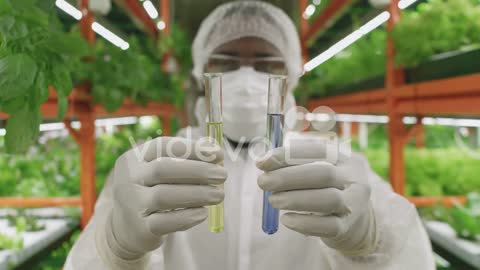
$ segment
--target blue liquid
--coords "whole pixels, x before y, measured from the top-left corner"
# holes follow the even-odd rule
[[[283,114],[267,114],[267,136],[268,150],[280,147],[283,145],[283,132],[284,118]],[[263,204],[263,208],[262,227],[263,231],[268,234],[273,234],[278,231],[279,219],[279,210],[272,207],[269,201],[269,197],[271,194],[271,192],[264,192]]]

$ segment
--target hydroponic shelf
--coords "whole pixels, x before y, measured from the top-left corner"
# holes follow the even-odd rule
[[[77,227],[79,223],[78,220],[72,219],[43,219],[38,221],[39,223],[45,225],[45,229],[37,232],[25,232],[20,234],[24,242],[24,246],[22,250],[6,250],[0,251],[0,270],[8,270],[20,265],[63,237],[69,233]],[[8,222],[5,218],[0,221],[0,232],[11,236],[16,234],[16,228],[8,226]]]
[[[404,70],[405,74],[405,82],[408,84],[438,80],[456,77],[478,73],[480,73],[480,65],[477,64],[480,62],[480,49],[476,48],[469,49],[466,49],[448,52],[432,56],[429,60],[415,67],[409,68]],[[385,74],[373,77],[346,85],[340,85],[327,90],[327,94],[318,98],[325,97],[341,96],[346,94],[370,91],[373,89],[383,89],[385,86]]]
[[[393,89],[392,94],[395,99],[394,109],[396,113],[415,115],[429,115],[480,116],[480,73],[467,75],[425,82],[406,84]],[[331,97],[313,99],[308,102],[308,108],[313,109],[319,106],[328,106],[338,113],[383,114],[388,114],[387,103],[388,90],[384,88],[349,94]]]
[[[458,238],[455,231],[451,226],[446,223],[435,221],[428,221],[424,223],[431,240],[436,244],[476,268],[480,268],[480,243]]]

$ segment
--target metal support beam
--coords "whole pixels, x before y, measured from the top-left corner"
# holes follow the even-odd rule
[[[171,117],[161,117],[162,131],[162,136],[171,136]]]
[[[466,202],[466,197],[464,196],[445,196],[443,197],[409,197],[408,200],[416,206],[419,207],[423,207],[434,206],[438,204],[443,204],[441,205],[447,206],[464,205]]]
[[[386,76],[387,104],[387,110],[389,118],[388,131],[390,151],[390,167],[389,178],[394,191],[402,195],[405,193],[405,171],[404,146],[404,142],[406,135],[405,128],[403,122],[403,115],[397,114],[395,110],[396,103],[397,101],[394,95],[395,88],[405,83],[403,71],[396,68],[394,59],[395,55],[393,40],[390,35],[387,41],[387,65]],[[391,32],[396,23],[400,21],[400,10],[398,7],[399,0],[391,0],[389,10],[391,16],[388,22],[387,31]]]
[[[79,141],[81,160],[81,169],[80,173],[81,187],[80,187],[82,202],[82,213],[81,222],[83,229],[88,223],[88,222],[93,215],[96,199],[96,168],[95,135],[95,116],[92,106],[86,111],[80,115],[79,119],[81,123],[81,127],[79,131],[80,137],[80,143]]]
[[[145,28],[145,29],[149,34],[151,36],[155,39],[158,37],[158,33],[157,28],[155,24],[151,18],[149,16],[138,0],[124,0],[125,6],[129,9],[131,13],[141,21]]]
[[[165,35],[169,35],[171,30],[170,19],[170,1],[168,0],[160,0],[160,5],[161,19],[164,21],[165,25],[163,32]]]
[[[94,17],[93,13],[89,10],[89,0],[79,0],[79,7],[83,15],[81,20],[80,23],[80,27],[81,33],[84,39],[92,46],[95,42],[95,33],[92,29],[92,24],[94,21]]]
[[[299,18],[300,36],[303,37],[308,32],[309,28],[309,23],[307,19],[305,19],[303,15],[308,5],[308,0],[299,0]],[[309,60],[308,49],[307,51],[306,41],[302,37],[301,42],[301,47],[302,53],[303,63],[305,63]]]
[[[351,5],[353,1],[351,0],[332,0],[328,6],[324,10],[315,20],[311,25],[311,26],[305,34],[302,34],[302,40],[306,43],[310,42],[318,34],[323,30],[330,26],[333,22],[333,21],[340,13]]]
[[[43,198],[38,198],[32,197],[28,198],[22,197],[0,197],[0,206],[3,207],[43,207],[76,206],[80,206],[82,203],[81,198],[77,197],[65,197]]]
[[[81,157],[80,186],[82,210],[81,223],[82,228],[85,228],[93,214],[96,198],[96,173],[95,164],[96,160],[95,145],[95,117],[94,112],[89,104],[84,105],[86,106],[81,106],[82,110],[79,116],[79,119],[81,123],[81,128],[78,132],[70,128],[69,130],[77,141],[79,145]],[[79,5],[83,15],[80,25],[82,34],[89,44],[92,45],[95,43],[95,34],[91,26],[94,20],[93,14],[89,11],[89,0],[80,0]]]
[[[421,116],[417,116],[417,122],[415,125],[417,129],[416,128],[415,138],[415,142],[416,148],[423,148],[425,145],[425,129],[422,123],[423,117]]]

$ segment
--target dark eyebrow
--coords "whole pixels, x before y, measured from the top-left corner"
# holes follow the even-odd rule
[[[231,56],[238,57],[239,55],[239,53],[234,51],[218,51],[220,52],[215,52],[215,54],[218,54]]]
[[[273,54],[264,52],[257,52],[259,53],[255,53],[255,57],[258,58],[270,57],[274,56]]]

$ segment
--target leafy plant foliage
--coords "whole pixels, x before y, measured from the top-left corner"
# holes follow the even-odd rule
[[[140,42],[134,37],[129,39],[130,48],[127,50],[123,50],[101,39],[97,40],[93,48],[93,55],[94,61],[88,62],[78,62],[74,72],[76,82],[89,81],[92,87],[91,94],[95,103],[101,104],[107,111],[112,112],[116,110],[121,106],[127,97],[139,104],[145,104],[151,101],[159,101],[177,104],[181,104],[181,90],[177,80],[172,76],[162,71],[160,62],[146,52],[145,46],[141,46]]]
[[[300,87],[300,91],[309,91],[311,95],[328,95],[335,91],[336,87],[342,86],[361,81],[371,77],[384,74],[385,68],[386,33],[384,29],[379,29],[366,36],[359,40],[343,51],[319,66],[302,78]]]
[[[394,41],[396,52],[396,62],[401,65],[409,67],[414,66],[424,61],[433,55],[458,49],[472,44],[476,44],[480,42],[480,19],[480,1],[476,0],[429,0],[428,2],[420,4],[415,11],[405,12],[404,17],[396,26],[392,34]]]
[[[71,68],[72,59],[80,58],[88,53],[88,45],[76,34],[63,32],[53,6],[53,1],[48,5],[44,3],[39,4],[34,0],[0,0],[0,111],[10,114],[7,126],[6,147],[9,152],[24,152],[37,135],[41,117],[40,106],[49,96],[49,85],[53,86],[57,92],[59,101],[58,118],[63,117],[67,106],[66,98],[72,89]]]

